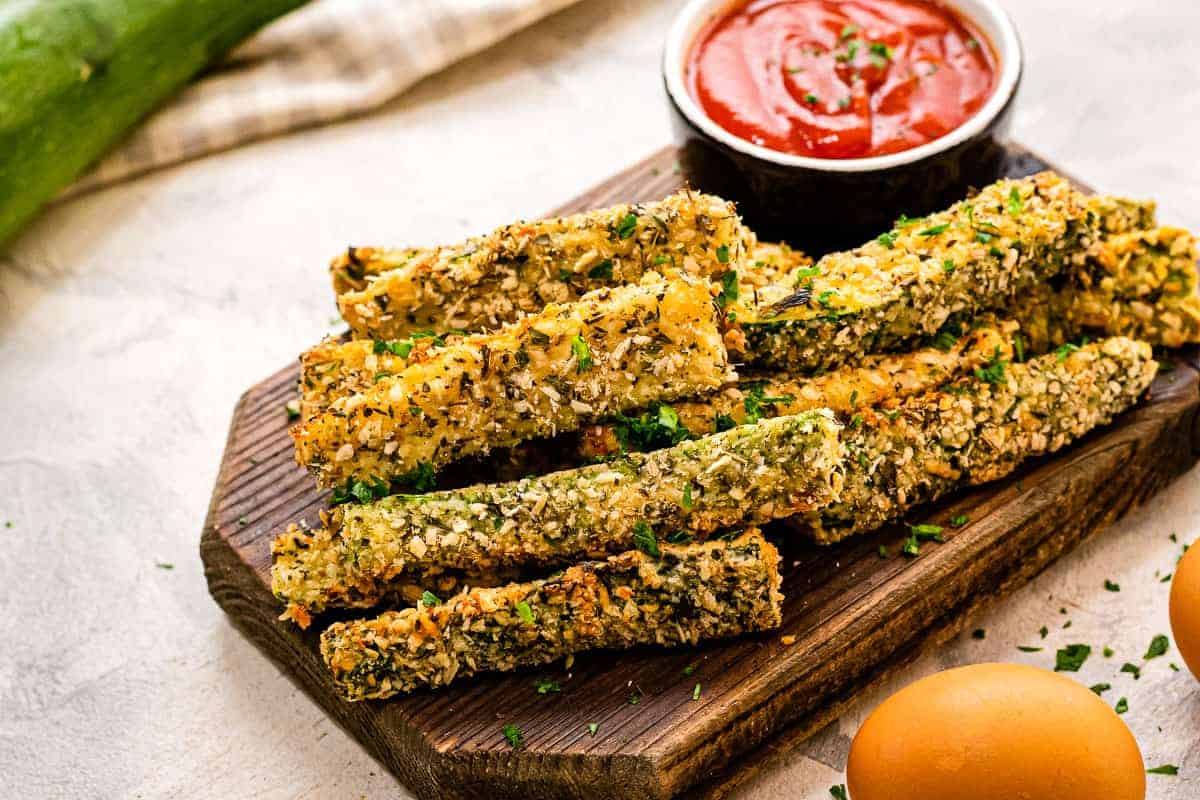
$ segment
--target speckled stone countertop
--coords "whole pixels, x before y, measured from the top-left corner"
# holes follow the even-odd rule
[[[545,211],[669,141],[668,121],[657,70],[661,37],[677,3],[588,0],[425,82],[379,114],[222,154],[74,200],[49,212],[0,259],[0,538],[0,796],[54,798],[388,798],[409,795],[231,626],[207,592],[196,546],[234,402],[245,388],[274,371],[334,325],[325,262],[349,242],[399,243],[450,240]],[[1128,721],[1150,764],[1179,763],[1179,777],[1149,776],[1151,799],[1182,800],[1200,797],[1200,684],[1156,659],[1137,681],[1116,671],[1124,660],[1137,660],[1155,633],[1167,632],[1167,586],[1155,577],[1172,569],[1182,543],[1200,536],[1200,470],[1193,473],[967,626],[988,631],[982,642],[967,635],[928,655],[803,746],[786,754],[740,791],[740,797],[818,800],[840,781],[850,739],[864,715],[892,690],[943,667],[992,659],[1051,666],[1054,647],[1077,641],[1116,649],[1112,659],[1093,656],[1075,677],[1087,684],[1108,680],[1129,703]],[[1158,198],[1162,220],[1200,229],[1200,5],[1187,0],[1008,0],[1026,46],[1028,64],[1015,121],[1016,137],[1103,189]],[[1017,652],[1036,639],[1045,652]]]

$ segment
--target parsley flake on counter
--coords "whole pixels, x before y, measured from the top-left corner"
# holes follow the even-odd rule
[[[1111,689],[1111,684],[1107,683],[1100,683],[1092,685],[1089,689],[1093,692],[1098,695],[1098,696]]]
[[[1128,702],[1125,697],[1121,697],[1117,702],[1114,709],[1117,714],[1125,714],[1128,710]]]
[[[972,637],[977,640],[982,640],[986,638],[986,633],[985,629],[979,628],[972,631]]]
[[[1169,641],[1167,636],[1161,634],[1154,636],[1143,658],[1145,660],[1149,660],[1163,655],[1169,650]]]
[[[1057,651],[1055,668],[1056,672],[1066,671],[1077,672],[1090,655],[1091,647],[1085,644],[1071,644]]]
[[[1110,658],[1114,655],[1114,651],[1111,647],[1105,646],[1102,651],[1103,656],[1106,658]]]
[[[1112,592],[1119,592],[1120,588],[1119,584],[1115,583],[1110,580],[1106,579],[1104,582],[1104,587],[1107,591]]]
[[[1017,649],[1022,652],[1028,653],[1041,652],[1044,648],[1040,647],[1028,646],[1017,646]]]
[[[1040,638],[1044,639],[1048,636],[1048,629],[1046,626],[1042,626],[1039,630]]]
[[[1132,674],[1135,680],[1140,679],[1141,669],[1140,667],[1129,662],[1125,662],[1120,668],[1120,672]]]
[[[521,747],[523,742],[523,735],[519,727],[513,724],[506,724],[503,728],[503,735],[513,749],[517,749]]]
[[[169,562],[156,562],[155,565],[157,568],[165,570],[174,570],[174,564]]]
[[[1167,775],[1174,776],[1178,774],[1178,769],[1177,765],[1170,764],[1167,764],[1156,767],[1147,769],[1146,774],[1152,774]]]
[[[829,790],[831,797],[835,800],[848,800],[848,796],[846,787],[843,783],[838,785],[831,786]]]

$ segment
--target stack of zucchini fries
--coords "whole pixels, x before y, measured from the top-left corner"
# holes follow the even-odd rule
[[[791,516],[823,544],[875,529],[957,488],[1001,478],[1025,459],[1063,447],[1138,402],[1159,368],[1151,349],[1200,341],[1196,238],[1185,230],[1156,226],[1154,204],[1080,193],[1059,175],[1044,173],[991,185],[944,211],[897,225],[856,249],[812,260],[785,245],[759,242],[724,199],[685,190],[658,201],[515,225],[455,245],[407,249],[351,248],[330,266],[338,306],[354,338],[324,341],[301,356],[300,421],[292,430],[297,458],[334,497],[319,529],[292,527],[273,542],[272,588],[290,620],[304,627],[330,609],[361,609],[378,616],[333,623],[321,635],[321,653],[346,699],[379,699],[477,673],[542,664],[592,648],[682,644],[776,628],[781,619],[779,555],[758,527]]]

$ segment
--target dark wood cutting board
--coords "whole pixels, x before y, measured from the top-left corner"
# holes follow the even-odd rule
[[[816,731],[840,714],[857,694],[925,649],[957,633],[976,610],[1022,585],[1060,556],[1160,490],[1196,462],[1200,372],[1191,353],[1155,381],[1148,400],[1064,453],[1032,463],[1009,479],[926,509],[907,521],[944,523],[955,514],[968,514],[971,522],[909,560],[896,555],[906,534],[899,526],[827,549],[810,545],[783,523],[773,526],[785,557],[784,624],[777,632],[699,648],[583,654],[573,664],[467,681],[447,689],[390,701],[352,704],[338,700],[317,651],[319,624],[306,633],[276,619],[282,609],[269,592],[270,540],[288,524],[302,519],[313,525],[328,498],[294,462],[284,403],[295,396],[299,366],[293,364],[248,390],[237,407],[200,544],[211,594],[239,628],[420,798],[666,798],[685,793],[721,797],[782,748]],[[657,199],[680,186],[675,152],[668,147],[553,212],[566,213],[620,202]],[[1049,167],[1031,153],[1013,146],[1008,171],[1019,176]],[[525,745],[514,751],[501,731],[510,722],[522,729]],[[534,684],[540,677],[560,682],[562,693],[538,695]],[[893,556],[880,559],[879,545],[887,545]]]

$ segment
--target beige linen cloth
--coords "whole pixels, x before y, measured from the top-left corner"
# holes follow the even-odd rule
[[[126,141],[65,192],[70,195],[199,156],[277,134],[353,116],[381,106],[421,79],[572,3],[577,0],[315,0],[264,28],[141,124]]]

